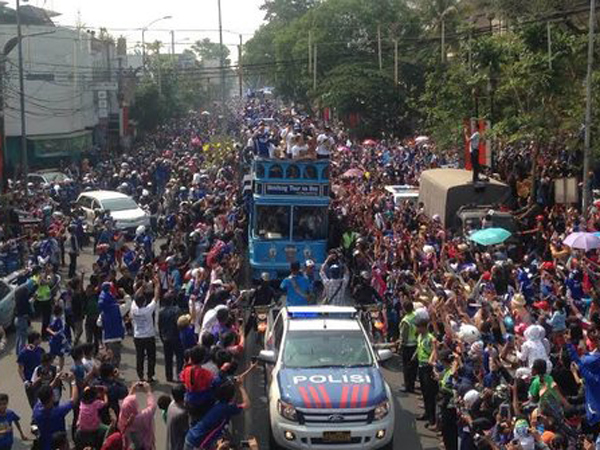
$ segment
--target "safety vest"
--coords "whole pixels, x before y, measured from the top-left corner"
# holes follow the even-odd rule
[[[426,335],[419,334],[417,338],[417,358],[420,365],[425,365],[429,364],[429,360],[431,356],[432,350],[432,343],[433,337],[431,333],[427,333]]]
[[[414,324],[416,315],[414,311],[409,314],[403,317],[400,326],[401,334],[403,327],[408,327],[408,334],[406,342],[401,342],[405,346],[415,346],[417,343],[417,332],[415,322]]]

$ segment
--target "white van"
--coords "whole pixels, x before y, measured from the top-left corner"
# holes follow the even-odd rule
[[[129,233],[134,233],[137,227],[141,225],[148,227],[150,226],[150,216],[130,197],[117,191],[89,191],[81,194],[78,198],[77,203],[85,213],[87,225],[91,228],[94,222],[96,210],[105,211],[109,211],[112,219],[114,220],[116,229],[125,231]]]

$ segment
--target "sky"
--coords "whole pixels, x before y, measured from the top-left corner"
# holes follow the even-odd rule
[[[127,37],[129,49],[141,41],[141,29],[156,19],[166,16],[173,18],[157,22],[145,35],[146,42],[158,40],[170,44],[171,40],[169,30],[175,30],[176,52],[181,52],[193,42],[207,37],[218,43],[219,36],[217,31],[183,31],[187,30],[218,30],[218,0],[39,0],[30,0],[29,4],[53,10],[61,15],[53,19],[57,24],[74,26],[79,22],[88,27],[97,29],[101,27],[107,28],[112,35]],[[243,34],[244,41],[248,40],[263,21],[264,12],[259,9],[265,0],[221,0],[222,7],[223,29],[230,31],[223,34],[224,43],[230,46],[232,57],[238,53],[235,47],[239,42],[239,33]],[[16,0],[12,0],[8,3],[14,7]]]

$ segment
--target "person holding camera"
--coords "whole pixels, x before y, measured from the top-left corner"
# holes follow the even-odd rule
[[[343,306],[345,303],[346,292],[350,278],[348,267],[342,264],[341,255],[339,250],[335,249],[330,252],[320,269],[320,276],[324,286],[323,297],[323,303],[335,306]]]

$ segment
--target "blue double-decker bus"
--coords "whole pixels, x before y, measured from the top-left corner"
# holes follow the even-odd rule
[[[324,262],[327,250],[328,228],[328,210],[330,199],[329,160],[300,161],[292,160],[271,160],[257,159],[252,162],[251,177],[252,200],[250,205],[249,238],[249,258],[254,280],[258,279],[263,272],[268,272],[273,280],[287,276],[291,262],[297,261],[303,264],[309,259],[313,260],[318,268]]]

